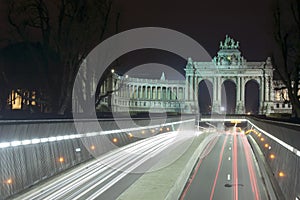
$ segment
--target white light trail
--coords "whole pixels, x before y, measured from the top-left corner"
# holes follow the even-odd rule
[[[170,126],[183,123],[195,121],[194,119],[190,119],[190,120],[181,121],[168,123],[157,125],[142,127],[135,128],[121,129],[113,130],[98,132],[92,132],[83,134],[63,135],[58,136],[54,137],[54,136],[46,138],[40,138],[28,139],[21,141],[14,141],[8,142],[10,141],[0,143],[0,149],[12,147],[23,146],[42,143],[59,141],[72,139],[86,137],[92,137],[102,135],[106,135],[116,133],[120,133],[131,132],[141,130],[152,129],[156,129],[165,126]]]

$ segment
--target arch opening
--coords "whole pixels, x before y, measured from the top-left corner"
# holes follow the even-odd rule
[[[213,93],[213,85],[211,81],[207,80],[201,80],[198,86],[198,99],[199,113],[202,114],[211,114],[212,109]]]
[[[222,113],[231,114],[235,114],[236,108],[236,84],[231,80],[225,80],[222,85],[221,88],[221,107],[220,109]]]
[[[247,82],[245,86],[245,112],[248,114],[259,114],[259,106],[260,101],[259,92],[259,83],[255,80],[252,79]]]

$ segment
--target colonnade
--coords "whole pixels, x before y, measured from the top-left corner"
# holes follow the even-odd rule
[[[178,85],[172,86],[162,86],[156,85],[152,86],[148,85],[144,85],[126,84],[121,85],[117,82],[113,84],[112,89],[117,89],[116,94],[118,97],[125,98],[135,99],[152,100],[184,100],[184,87]],[[105,94],[109,89],[108,81],[104,81],[102,85],[100,90],[101,94]]]
[[[156,100],[183,100],[184,98],[184,88],[182,87],[170,87],[158,86],[138,85],[124,85],[120,90],[118,95],[119,97],[135,99]]]

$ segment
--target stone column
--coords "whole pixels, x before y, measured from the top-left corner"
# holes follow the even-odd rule
[[[127,98],[130,98],[130,85],[127,85],[127,94],[125,94]]]
[[[217,102],[217,79],[215,78],[213,78],[213,102]]]
[[[237,92],[236,99],[237,97],[237,102],[240,102],[241,100],[241,89],[242,91],[241,84],[241,77],[237,77],[237,85],[236,83],[237,88]]]
[[[212,111],[218,113],[219,113],[219,109],[220,110],[218,103],[219,104],[217,97],[219,87],[217,82],[217,78],[215,76],[213,79],[213,99],[212,103],[213,103],[212,107]]]
[[[265,93],[266,97],[265,95],[265,101],[268,102],[269,102],[270,98],[268,97],[270,97],[270,93],[269,88],[270,90],[269,86],[270,88],[269,78],[270,77],[266,75],[265,79],[266,83],[265,88]]]
[[[240,84],[241,90],[241,98],[240,98],[242,102],[245,102],[245,78],[243,77],[241,77],[241,86]]]
[[[241,90],[241,95],[240,100],[241,98],[241,105],[242,113],[245,113],[245,78],[243,77],[241,77],[241,86],[240,84]]]
[[[189,79],[190,79],[189,82],[189,100],[193,101],[194,100],[193,97],[194,97],[193,92],[193,77],[190,76]]]
[[[197,96],[198,92],[198,77],[193,78],[195,79],[194,82],[193,86],[194,84],[194,96],[193,94],[194,98],[194,101],[197,101],[198,99],[198,94]]]
[[[185,88],[185,100],[188,101],[189,101],[189,76],[186,77]]]
[[[259,81],[260,79],[259,84],[260,82],[259,87],[260,85],[259,90],[260,90],[259,92],[260,96],[259,94],[260,103],[259,114],[264,114],[265,104],[264,106],[265,96],[265,83],[264,78],[262,75],[259,79]]]
[[[236,95],[236,113],[238,114],[242,114],[241,107],[241,103],[242,105],[241,100],[241,89],[242,91],[241,84],[241,78],[239,77],[237,77],[237,82],[236,87],[237,85],[236,92],[237,92]]]
[[[221,77],[218,77],[218,85],[219,89],[218,87],[218,93],[217,98],[221,106],[222,95],[221,91],[222,93],[222,81],[223,81]]]
[[[135,92],[135,99],[138,99],[139,97],[139,86],[137,84],[134,88]]]

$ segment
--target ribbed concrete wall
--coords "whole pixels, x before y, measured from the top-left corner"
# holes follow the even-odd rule
[[[287,200],[295,200],[295,198],[300,196],[300,157],[296,155],[296,153],[289,150],[271,138],[265,135],[262,131],[257,131],[261,134],[260,138],[257,134],[252,133],[253,138],[255,139],[257,143],[260,147],[267,161],[270,166],[274,176],[278,183],[286,199]],[[270,122],[263,121],[256,119],[251,119],[250,121],[263,130],[295,148],[300,146],[300,132],[297,125],[294,126],[290,124],[281,124],[277,122]],[[282,172],[286,175],[284,177],[280,177],[278,173]],[[270,158],[271,153],[276,157],[274,159]],[[267,143],[271,148],[265,146]],[[261,138],[264,138],[264,141],[261,141]],[[251,126],[249,124],[249,129]]]

